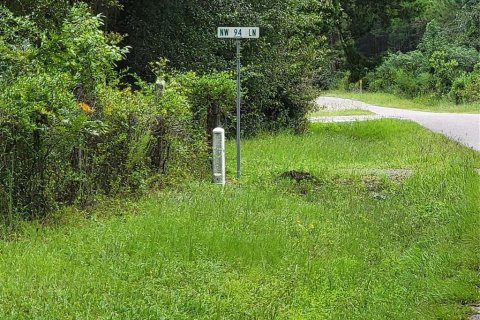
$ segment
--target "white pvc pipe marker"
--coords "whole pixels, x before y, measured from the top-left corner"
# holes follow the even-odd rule
[[[213,180],[215,184],[225,185],[226,181],[225,175],[225,130],[222,128],[215,128],[213,131]]]

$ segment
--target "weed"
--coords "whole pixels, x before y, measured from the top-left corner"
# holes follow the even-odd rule
[[[18,241],[0,241],[0,319],[34,318],[53,319],[81,318],[166,319],[292,319],[452,319],[465,318],[472,312],[468,305],[480,300],[478,290],[480,262],[478,228],[480,223],[479,198],[480,178],[474,169],[479,167],[480,154],[426,131],[416,124],[390,120],[367,123],[313,125],[309,134],[300,136],[287,133],[243,141],[243,179],[222,188],[206,183],[192,183],[177,191],[172,190],[125,202],[119,201],[101,207],[76,221],[75,212],[60,226],[28,223]],[[412,170],[398,182],[383,172],[368,172],[372,168],[400,168]],[[229,166],[234,168],[234,141],[228,143]],[[306,189],[304,194],[294,193],[296,187]],[[372,193],[379,193],[385,197],[377,200]],[[384,129],[384,134],[375,134],[379,128]]]

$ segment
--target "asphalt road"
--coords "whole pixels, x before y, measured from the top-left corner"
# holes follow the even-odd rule
[[[329,97],[319,97],[316,103],[329,109],[350,109],[355,108],[368,110],[376,114],[376,116],[370,116],[350,117],[350,121],[375,119],[379,117],[405,119],[414,121],[434,132],[440,133],[469,147],[480,152],[480,114],[439,113],[416,111],[402,109],[382,107],[370,105],[354,100]],[[323,121],[337,121],[333,118],[338,118],[338,121],[347,121],[348,117],[323,117],[312,120]]]

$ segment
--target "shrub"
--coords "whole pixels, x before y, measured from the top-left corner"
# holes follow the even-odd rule
[[[427,91],[430,84],[430,78],[428,74],[428,70],[427,59],[423,53],[419,51],[414,51],[407,53],[397,53],[388,55],[384,62],[372,73],[367,76],[367,80],[370,89],[399,94],[404,94],[411,97],[415,96]]]
[[[323,29],[326,24],[323,9],[332,7],[328,2],[281,0],[273,1],[238,1],[238,6],[231,2],[219,1],[170,1],[165,2],[149,1],[149,10],[144,10],[145,4],[138,1],[126,1],[124,14],[119,15],[118,26],[131,34],[127,40],[135,47],[133,59],[129,59],[128,65],[145,77],[149,74],[147,63],[159,56],[168,58],[175,69],[183,71],[194,70],[199,75],[208,74],[212,70],[235,70],[235,46],[233,41],[216,39],[213,33],[216,25],[220,22],[226,25],[252,24],[261,28],[261,36],[258,40],[242,41],[243,87],[248,89],[243,98],[242,111],[242,122],[243,134],[252,135],[259,131],[264,131],[272,129],[293,128],[300,130],[304,126],[310,101],[291,96],[312,83],[315,76],[326,64],[327,44]],[[302,98],[310,98],[309,94],[301,93]],[[239,12],[236,8],[243,8]]]
[[[446,52],[442,51],[435,51],[432,55],[429,60],[429,65],[431,68],[435,86],[435,92],[438,97],[441,97],[447,93],[451,87],[454,79],[459,75],[460,71],[457,67],[459,66],[458,61],[454,59],[449,58]]]
[[[227,131],[231,133],[235,132],[236,114],[236,82],[232,79],[232,75],[226,72],[215,72],[199,76],[192,72],[177,75],[178,82],[185,90],[191,105],[194,120],[198,127],[202,128],[210,140],[213,129],[218,126],[224,127]]]
[[[188,74],[169,75],[165,90],[159,92],[155,85],[139,81],[137,92],[128,87],[120,91],[115,65],[122,58],[128,49],[119,47],[100,31],[101,19],[91,15],[85,5],[74,6],[59,32],[37,32],[35,26],[26,18],[15,18],[4,8],[0,12],[7,19],[0,22],[0,51],[7,54],[0,56],[0,67],[3,72],[0,84],[0,217],[6,219],[18,214],[28,217],[43,216],[63,204],[90,205],[98,196],[140,191],[151,186],[162,186],[172,179],[203,176],[208,168],[204,129],[195,124],[202,120],[197,115],[195,123],[192,110],[198,110],[205,102],[218,103],[222,110],[231,103],[232,90],[225,74],[207,75],[203,77],[192,77],[190,86],[181,85]],[[28,33],[31,25],[33,34]]]
[[[422,40],[417,50],[411,52],[391,54],[387,56],[383,62],[375,71],[367,76],[370,89],[406,95],[410,97],[426,96],[438,98],[449,97],[458,103],[477,100],[476,87],[477,79],[472,72],[476,64],[480,63],[480,54],[475,48],[467,47],[460,43],[452,42],[436,21],[431,21],[428,25]]]
[[[35,64],[31,63],[37,51],[35,46],[40,40],[40,33],[34,24],[29,20],[24,18],[14,17],[11,12],[0,5],[0,83],[6,83],[19,76],[33,71]]]
[[[478,63],[472,73],[463,73],[458,77],[455,80],[449,93],[449,97],[457,104],[462,103],[468,103],[478,101],[480,101],[480,63]]]

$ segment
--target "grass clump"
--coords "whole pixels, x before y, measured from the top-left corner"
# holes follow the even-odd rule
[[[474,169],[480,166],[479,154],[409,122],[382,120],[368,123],[314,124],[307,135],[268,135],[243,142],[243,179],[222,188],[205,183],[192,183],[183,190],[154,194],[136,201],[118,202],[91,214],[75,226],[67,223],[61,227],[27,225],[20,240],[0,242],[0,319],[34,318],[213,319],[219,318],[238,319],[457,319],[469,315],[468,304],[480,301],[478,267],[480,263],[478,228],[480,217],[479,194],[480,178]],[[365,168],[411,168],[412,174],[401,180],[391,179],[388,174],[363,174]],[[228,144],[229,168],[234,168],[234,142]]]

